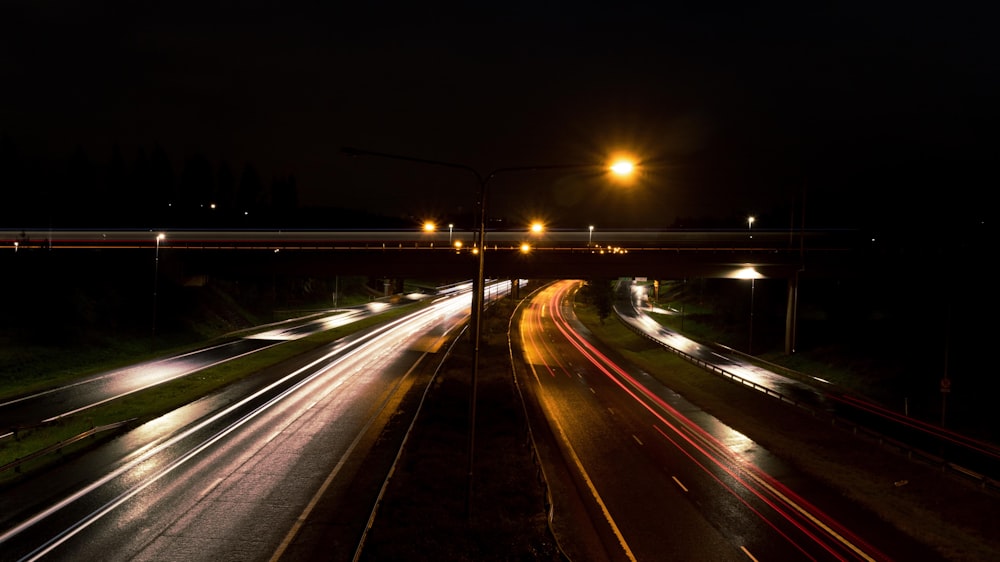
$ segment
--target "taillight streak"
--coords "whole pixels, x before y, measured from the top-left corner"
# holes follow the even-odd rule
[[[549,346],[544,341],[541,336],[544,336],[544,332],[541,319],[541,313],[535,312],[529,316],[533,324],[534,329],[529,331],[528,337],[535,354],[537,355],[550,375],[554,378],[556,374],[551,365],[543,359],[542,349],[549,350]],[[555,354],[550,351],[546,354],[551,357],[553,361],[567,376],[571,376],[566,368]],[[524,332],[522,329],[522,340],[524,340]]]

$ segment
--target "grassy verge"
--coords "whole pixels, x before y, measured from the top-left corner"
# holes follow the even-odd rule
[[[427,303],[413,303],[394,308],[382,314],[265,349],[241,358],[208,368],[65,418],[52,424],[19,431],[17,436],[0,441],[0,466],[65,441],[92,428],[129,420],[139,423],[152,419],[216,391],[233,382],[288,359],[305,353],[350,334],[407,314]],[[76,443],[57,452],[28,462],[20,467],[20,472],[9,469],[0,474],[0,485],[9,483],[29,473],[59,461],[64,456],[100,442],[106,435]],[[91,372],[99,372],[109,366],[93,366]]]

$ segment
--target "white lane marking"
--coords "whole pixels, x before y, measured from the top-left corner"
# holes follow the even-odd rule
[[[671,477],[675,482],[684,492],[688,492],[689,491],[679,480],[675,475]]]

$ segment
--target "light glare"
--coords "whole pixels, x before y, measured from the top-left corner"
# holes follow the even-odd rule
[[[610,169],[615,175],[622,176],[629,176],[633,173],[635,166],[631,161],[623,160],[619,160],[611,165]]]

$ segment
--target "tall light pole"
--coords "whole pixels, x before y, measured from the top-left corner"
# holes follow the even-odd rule
[[[478,184],[479,209],[478,242],[474,249],[478,257],[477,271],[473,286],[472,320],[473,324],[473,359],[470,386],[468,460],[468,483],[466,511],[467,517],[471,517],[471,503],[473,487],[476,410],[482,320],[484,304],[485,239],[486,233],[488,188],[492,179],[498,175],[514,172],[524,172],[554,170],[570,171],[575,170],[610,170],[613,174],[624,177],[629,176],[634,172],[634,164],[624,160],[620,160],[609,166],[596,164],[535,165],[497,168],[485,174],[468,165],[372,151],[347,147],[343,147],[342,152],[350,156],[370,156],[400,160],[465,170],[474,176]]]
[[[755,276],[751,277],[750,298],[749,325],[748,354],[752,355],[753,327],[754,305]],[[752,226],[756,219],[751,214],[747,219],[749,238],[752,239]]]
[[[594,229],[594,225],[590,225],[589,228],[588,243],[588,247],[592,246],[592,238]]]
[[[157,302],[158,298],[157,294],[158,290],[158,272],[159,250],[161,241],[165,239],[165,234],[161,232],[155,238],[155,243],[156,245],[154,257],[154,272],[153,297],[152,326],[152,345],[155,345],[157,318]]]
[[[748,349],[748,355],[752,355],[753,328],[754,314],[754,303],[755,281],[755,277],[751,277],[750,294],[749,326]]]
[[[453,246],[453,230],[454,226],[453,222],[448,224],[449,232],[449,246]]]

